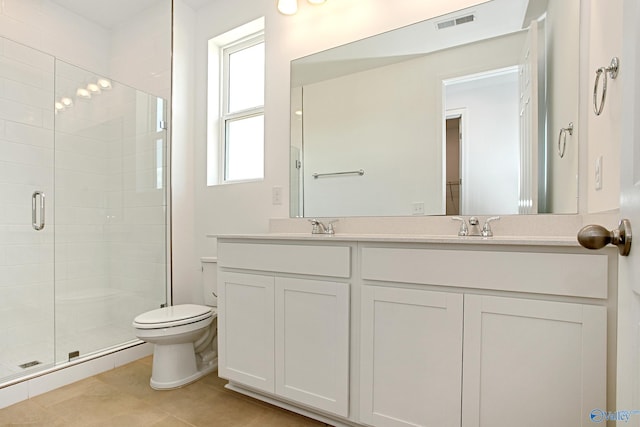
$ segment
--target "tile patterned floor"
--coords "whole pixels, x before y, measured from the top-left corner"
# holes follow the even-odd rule
[[[150,388],[148,384],[151,373],[151,356],[121,367],[44,394],[0,410],[0,426],[57,426],[74,427],[114,426],[121,427],[207,426],[224,427],[231,426],[270,427],[327,426],[324,424],[222,388],[226,382],[213,373],[194,383],[179,389],[167,391],[157,391]]]

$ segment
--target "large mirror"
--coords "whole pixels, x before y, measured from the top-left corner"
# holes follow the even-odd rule
[[[579,51],[580,0],[492,0],[470,8],[291,61],[291,217],[524,214],[577,212]]]

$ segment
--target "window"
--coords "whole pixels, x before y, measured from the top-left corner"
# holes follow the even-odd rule
[[[222,84],[224,93],[221,119],[223,131],[224,151],[224,182],[257,179],[263,178],[264,166],[264,45],[263,36],[259,36],[223,49],[223,79]]]
[[[265,63],[264,20],[260,19],[210,40],[209,44],[208,163],[208,185],[214,185],[224,183],[257,180],[264,178],[264,113]],[[211,87],[217,83],[218,87]]]

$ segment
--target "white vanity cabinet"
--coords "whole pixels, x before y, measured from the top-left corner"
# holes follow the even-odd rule
[[[462,374],[463,316],[463,294],[374,286],[362,286],[361,301],[360,407],[361,421],[374,426],[460,426],[461,415],[460,410]]]
[[[219,375],[230,380],[238,382],[259,390],[271,393],[275,392],[275,374],[274,370],[275,356],[274,277],[260,275],[219,272],[218,277],[218,311]]]
[[[347,417],[349,408],[349,338],[350,286],[348,282],[331,279],[350,276],[350,248],[346,246],[324,246],[222,243],[219,248],[218,260],[219,316],[219,375],[235,383],[258,390],[332,414]],[[300,268],[313,273],[314,277],[299,276]],[[327,256],[333,263],[323,266]]]
[[[464,344],[462,412],[463,427],[509,427],[515,425],[538,425],[563,427],[591,425],[590,410],[606,408],[606,307],[592,305],[474,295],[466,295],[464,303]]]
[[[346,417],[348,413],[349,361],[349,285],[345,283],[276,277],[275,314],[276,394],[295,401],[332,413]]]
[[[607,298],[608,257],[583,254],[517,251],[490,251],[445,250],[428,247],[365,247],[361,249],[362,278],[360,389],[360,422],[379,427],[418,426],[507,427],[515,425],[539,425],[563,427],[589,425],[589,411],[607,406],[607,309],[603,301],[593,297]],[[514,291],[528,294],[521,298]],[[586,295],[593,299],[584,304]]]
[[[219,331],[219,375],[230,380],[230,388],[337,426],[400,427],[404,426],[505,427],[516,425],[574,427],[591,425],[590,412],[615,407],[615,365],[615,328],[617,255],[615,249],[588,251],[566,241],[550,244],[492,240],[408,238],[394,239],[374,236],[306,237],[223,237],[218,240]]]

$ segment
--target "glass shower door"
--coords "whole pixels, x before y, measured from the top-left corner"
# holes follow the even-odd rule
[[[41,52],[0,37],[0,309],[0,383],[37,371],[54,363],[54,210],[54,115],[52,106],[54,95],[54,58]]]
[[[90,355],[136,340],[131,323],[138,314],[159,307],[167,301],[166,210],[166,103],[162,99],[64,62],[57,60],[55,77],[57,109],[55,117],[56,240],[55,245],[56,267],[56,363],[63,363],[72,358]]]

